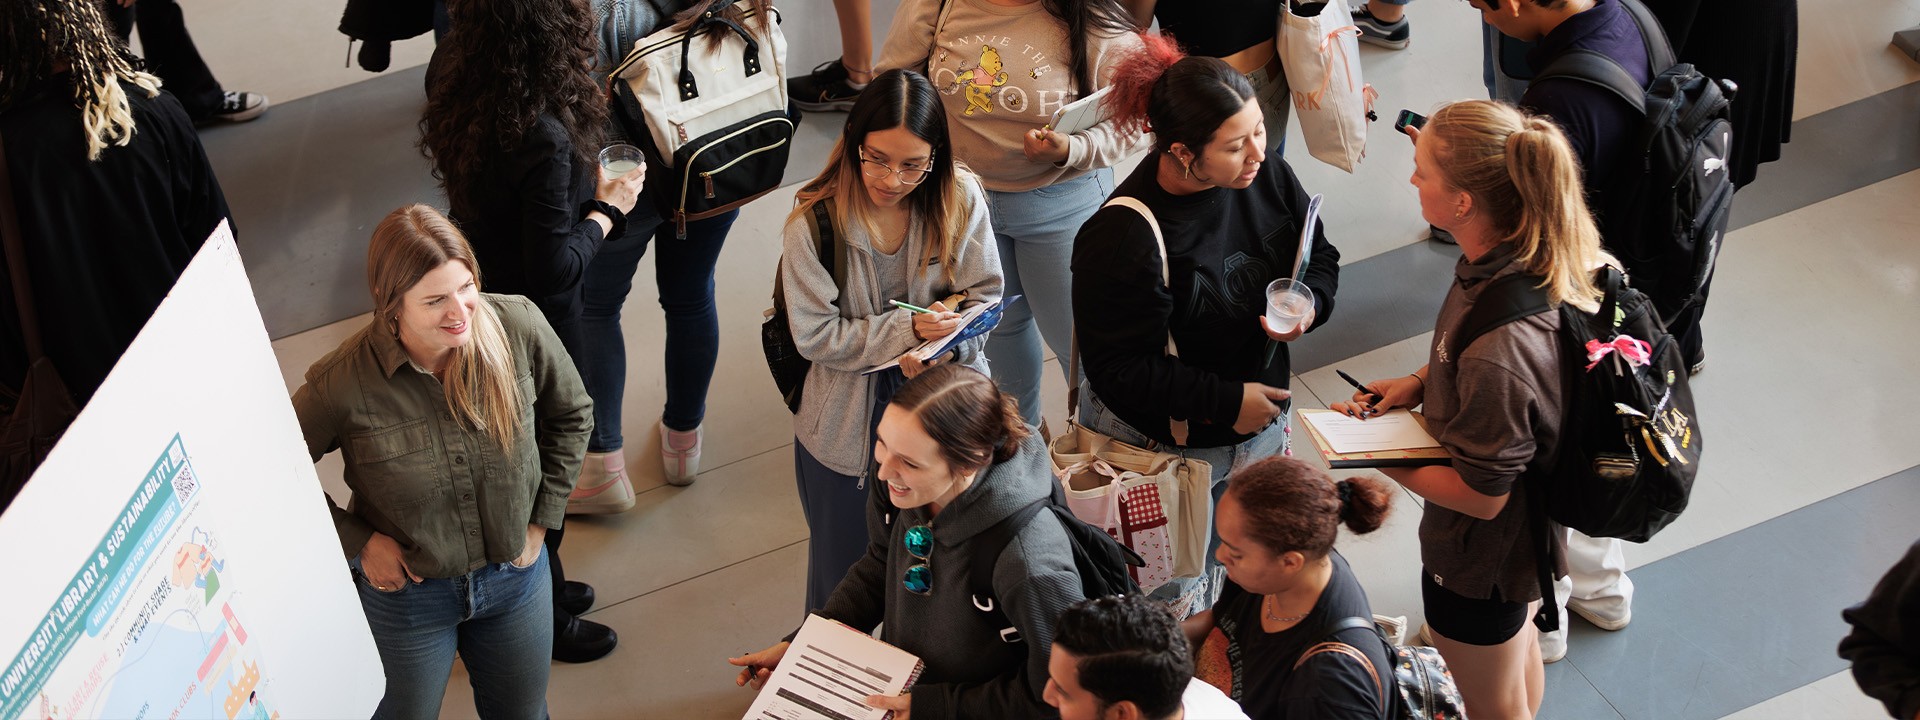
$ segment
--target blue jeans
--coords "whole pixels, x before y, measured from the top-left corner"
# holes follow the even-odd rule
[[[1175,446],[1158,446],[1107,408],[1084,382],[1080,389],[1079,425],[1126,443],[1209,463],[1211,467],[1211,497],[1216,509],[1228,486],[1228,478],[1255,462],[1278,455],[1290,455],[1290,400],[1279,418],[1253,437],[1237,445],[1207,448],[1186,448]],[[1218,597],[1224,572],[1215,557],[1220,540],[1217,527],[1210,529],[1207,557],[1208,578],[1176,578],[1156,588],[1146,588],[1152,597],[1165,601],[1179,610],[1182,618],[1209,608]]]
[[[1037,428],[1044,415],[1041,395],[1044,352],[1041,339],[1055,355],[1063,376],[1068,378],[1072,327],[1071,262],[1074,240],[1081,226],[1101,206],[1113,189],[1111,169],[1101,168],[1072,180],[1024,192],[986,192],[1004,278],[1003,298],[1022,293],[1026,300],[1008,306],[985,346],[993,381],[1017,400],[1024,421]]]
[[[552,588],[545,549],[533,565],[520,569],[508,563],[490,564],[459,577],[426,579],[391,592],[376,591],[361,571],[358,557],[350,562],[362,605],[385,670],[386,691],[373,716],[375,720],[437,718],[455,654],[459,654],[469,674],[479,717],[489,720],[504,719],[540,720],[547,717],[546,695],[553,642]]]
[[[676,238],[674,224],[663,221],[645,196],[629,216],[626,232],[619,240],[605,245],[587,266],[582,283],[581,348],[573,357],[589,396],[593,399],[595,425],[587,447],[590,452],[612,452],[623,448],[622,417],[627,360],[620,313],[632,288],[634,276],[651,240],[657,239],[656,278],[666,322],[664,350],[667,399],[661,422],[671,430],[690,431],[700,426],[719,348],[714,276],[715,266],[730,227],[738,216],[738,210],[687,224],[687,238]]]

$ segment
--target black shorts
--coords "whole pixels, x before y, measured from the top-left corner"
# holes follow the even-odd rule
[[[1477,646],[1496,646],[1508,641],[1518,634],[1528,620],[1528,603],[1504,601],[1497,586],[1489,599],[1467,598],[1436,583],[1432,574],[1422,567],[1422,592],[1427,623],[1434,631],[1450,640]]]

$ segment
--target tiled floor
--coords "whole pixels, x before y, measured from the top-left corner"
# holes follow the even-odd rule
[[[1885,46],[1892,30],[1920,22],[1920,0],[1802,0],[1798,142],[1741,197],[1739,229],[1730,235],[1707,321],[1711,365],[1695,384],[1711,449],[1688,514],[1652,542],[1627,551],[1642,593],[1634,627],[1612,635],[1576,623],[1569,660],[1550,667],[1546,718],[1868,718],[1878,716],[1833,655],[1839,608],[1856,600],[1917,531],[1920,428],[1903,417],[1919,387],[1910,362],[1920,344],[1920,133],[1920,67]],[[799,622],[806,530],[792,485],[791,432],[760,358],[755,331],[768,297],[789,186],[744,209],[717,273],[723,348],[709,405],[705,473],[688,489],[661,484],[654,427],[663,398],[660,351],[663,328],[650,264],[642,267],[624,321],[632,354],[626,406],[629,463],[639,471],[640,504],[627,515],[575,520],[566,551],[570,572],[598,587],[601,604],[591,616],[620,630],[622,647],[600,663],[555,666],[550,697],[556,718],[732,718],[744,711],[750,695],[733,687],[724,657],[767,645]],[[273,93],[277,108],[255,124],[212,130],[205,137],[234,207],[243,248],[291,390],[307,365],[365,322],[359,260],[370,224],[395,205],[438,197],[412,144],[422,63],[432,43],[422,38],[396,47],[394,69],[379,77],[341,68],[345,39],[333,31],[338,5],[186,0],[197,39],[228,87]],[[1425,243],[1408,176],[1411,148],[1394,134],[1377,130],[1365,164],[1350,176],[1305,157],[1295,130],[1289,156],[1309,188],[1327,195],[1328,231],[1345,258],[1341,305],[1332,323],[1296,347],[1296,402],[1316,407],[1350,394],[1332,367],[1366,378],[1405,372],[1422,363],[1454,251]],[[1422,2],[1411,5],[1416,41],[1404,52],[1363,51],[1385,112],[1480,95],[1476,18],[1460,3]],[[1417,500],[1406,494],[1383,531],[1340,541],[1382,613],[1418,616]],[[826,0],[787,1],[793,67],[805,69],[837,52]],[[839,115],[806,122],[788,175],[801,178],[819,166]],[[473,715],[463,673],[455,671],[443,717]],[[1064,418],[1064,387],[1049,377],[1048,417]],[[337,493],[339,460],[329,457],[319,471]],[[884,32],[893,2],[878,2],[876,33]],[[1893,527],[1859,527],[1870,515]]]

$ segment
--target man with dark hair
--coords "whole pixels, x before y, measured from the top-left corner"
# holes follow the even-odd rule
[[[1060,711],[1062,720],[1247,720],[1246,714],[1217,688],[1195,679],[1190,648],[1170,610],[1162,603],[1139,595],[1107,597],[1082,601],[1067,609],[1058,623],[1049,660],[1049,680],[1043,698]]]

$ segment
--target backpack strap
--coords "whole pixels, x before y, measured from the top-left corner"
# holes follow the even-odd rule
[[[973,605],[981,611],[999,618],[998,623],[1005,626],[999,633],[1003,642],[1020,642],[1018,632],[998,602],[992,584],[993,570],[1006,548],[1034,517],[1050,505],[1054,498],[1048,497],[1035,500],[970,539],[970,592]]]
[[[1457,358],[1468,349],[1475,340],[1501,326],[1548,311],[1551,307],[1544,289],[1537,286],[1541,278],[1525,273],[1515,273],[1490,280],[1466,313],[1451,342],[1453,356]]]
[[[816,201],[804,219],[813,238],[820,263],[830,271],[836,289],[843,288],[847,270],[846,253],[837,252],[836,234],[831,216],[831,198]],[[785,314],[785,301],[781,273],[776,265],[773,300],[778,313]]]
[[[1381,642],[1383,646],[1390,648],[1382,631],[1372,619],[1355,616],[1343,618],[1331,624],[1320,642],[1304,651],[1294,664],[1296,670],[1311,656],[1327,652],[1333,652],[1358,659],[1373,676],[1380,699],[1382,709],[1390,713],[1390,700],[1379,670],[1364,653],[1353,646],[1334,639],[1336,635],[1347,630],[1364,628],[1370,630]],[[1391,664],[1393,653],[1388,651],[1387,655]]]
[[[1641,0],[1617,0],[1633,19],[1637,25],[1646,48],[1650,67],[1650,74],[1656,76],[1678,63],[1665,29],[1658,19]]]
[[[1622,67],[1613,59],[1601,53],[1585,49],[1575,49],[1555,59],[1534,78],[1534,84],[1551,79],[1566,79],[1593,85],[1608,91],[1624,101],[1638,112],[1644,114],[1646,109],[1645,93],[1647,89],[1638,83],[1627,70]]]

